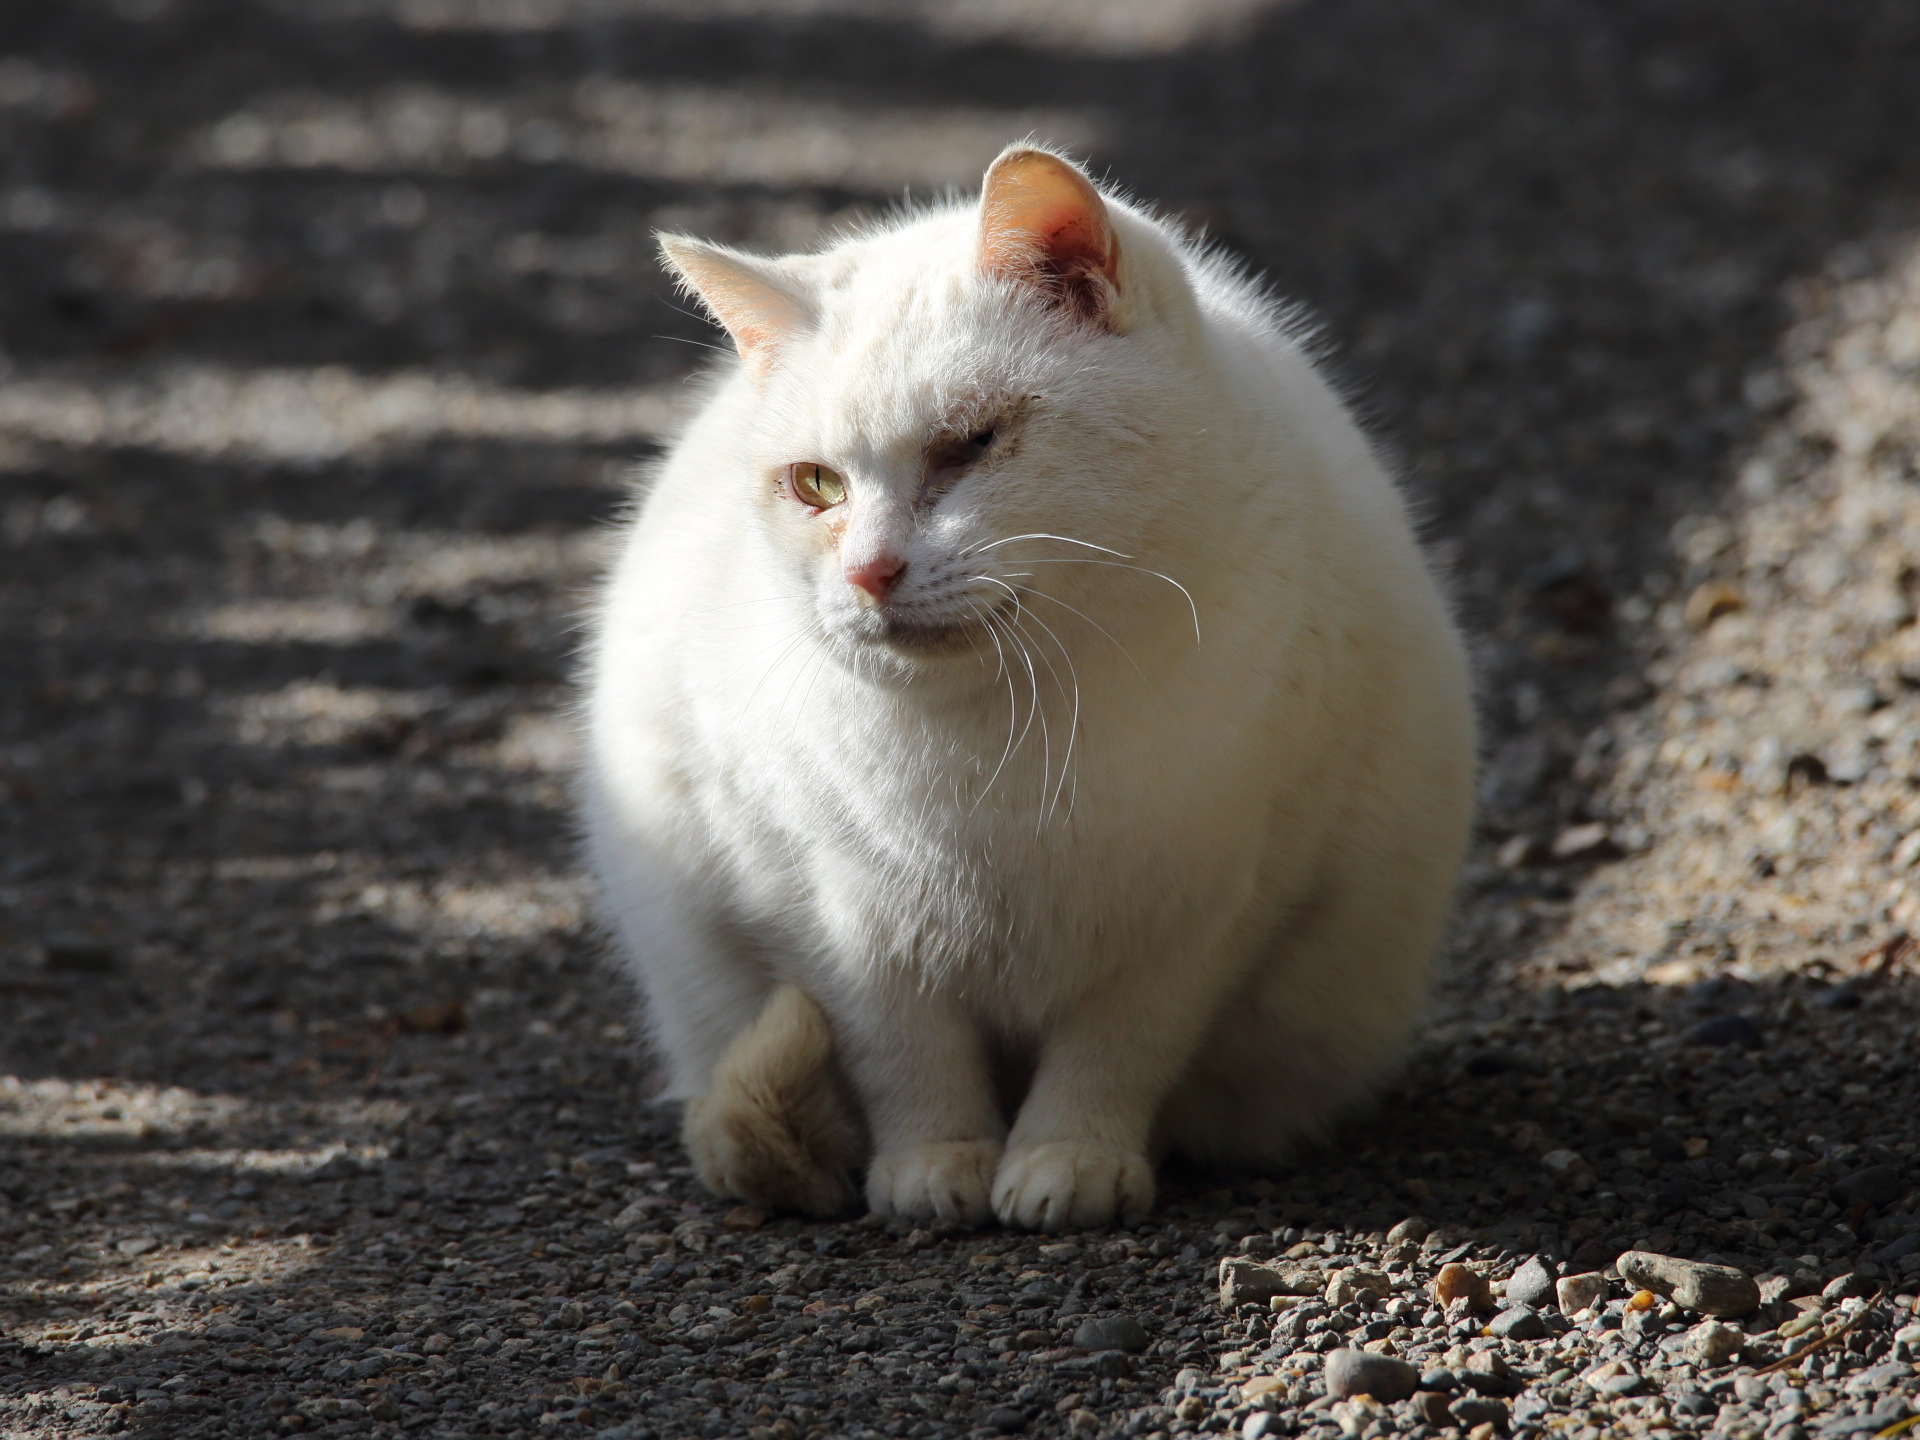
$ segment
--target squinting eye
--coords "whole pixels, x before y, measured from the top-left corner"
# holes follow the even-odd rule
[[[846,498],[845,480],[829,468],[810,462],[800,462],[788,467],[787,478],[792,493],[805,504],[821,509],[828,509],[842,504]]]

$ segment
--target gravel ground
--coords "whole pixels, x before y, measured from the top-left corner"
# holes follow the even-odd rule
[[[1466,0],[1126,0],[17,0],[0,11],[0,1435],[881,1436],[1189,1434],[1874,1436],[1920,1405],[1920,1065],[1920,899],[1920,11],[1904,0]],[[911,190],[969,183],[1003,141],[1032,131],[1074,143],[1121,182],[1202,224],[1306,304],[1424,504],[1480,646],[1490,740],[1483,816],[1449,969],[1421,1048],[1379,1105],[1284,1175],[1170,1174],[1160,1210],[1135,1230],[1058,1237],[802,1222],[717,1205],[694,1187],[598,951],[567,831],[565,689],[573,617],[632,461],[652,448],[710,331],[675,305],[650,257],[653,226],[789,247]]]

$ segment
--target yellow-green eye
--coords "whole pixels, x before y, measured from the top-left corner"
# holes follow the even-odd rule
[[[844,479],[831,469],[811,462],[802,462],[791,465],[788,470],[788,481],[793,494],[805,504],[827,510],[842,503],[846,500],[846,487]]]

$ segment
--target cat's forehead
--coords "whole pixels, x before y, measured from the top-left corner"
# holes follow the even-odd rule
[[[1004,291],[984,281],[974,262],[974,220],[970,215],[935,216],[881,236],[852,241],[799,263],[816,316],[807,338],[796,348],[784,384],[786,419],[824,443],[865,448],[916,443],[934,430],[967,428],[1028,384],[1035,357],[1030,328],[1008,305]]]

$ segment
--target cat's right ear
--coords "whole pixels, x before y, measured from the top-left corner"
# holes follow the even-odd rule
[[[727,331],[750,372],[757,376],[766,373],[782,344],[806,327],[810,317],[806,305],[788,288],[792,281],[772,262],[687,236],[662,234],[658,238],[664,262],[688,293],[696,297]]]

